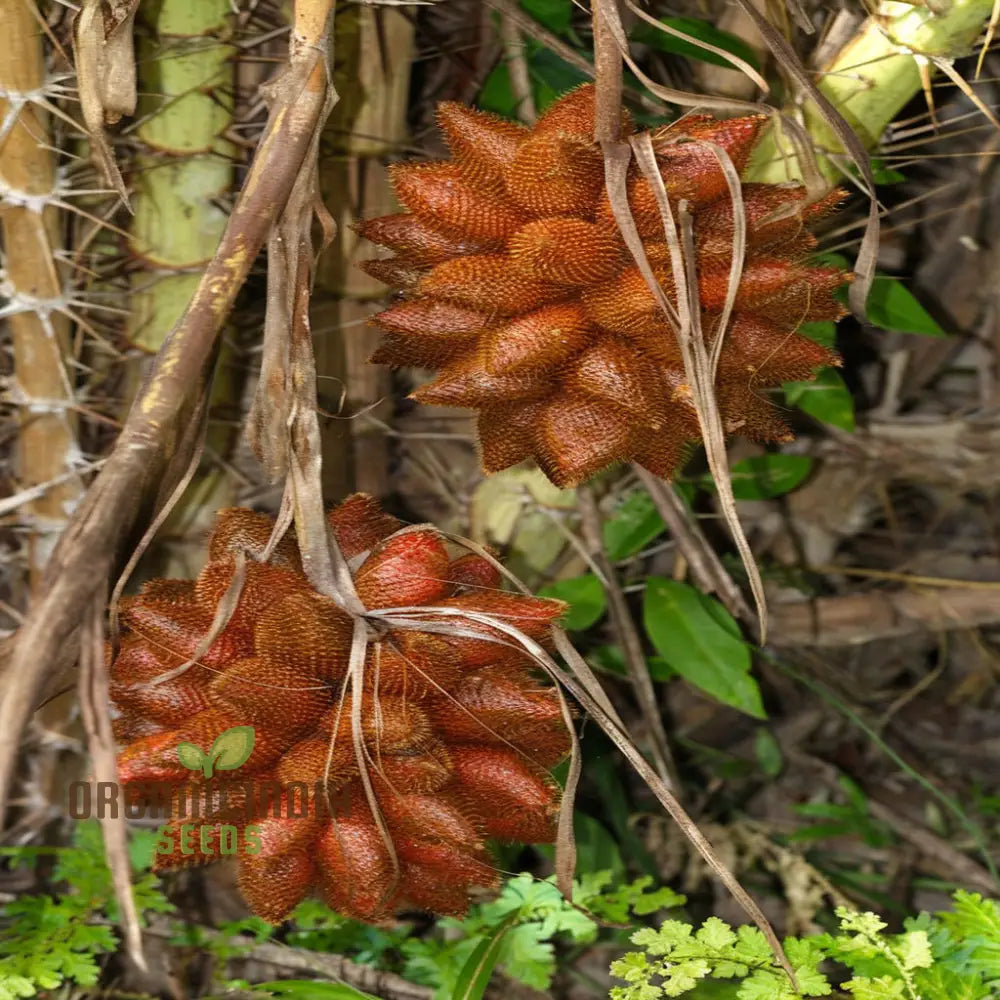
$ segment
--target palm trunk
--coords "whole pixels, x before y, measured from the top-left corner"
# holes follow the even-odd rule
[[[0,60],[0,157],[0,222],[4,245],[4,299],[14,348],[14,398],[20,407],[17,449],[17,476],[22,490],[52,484],[21,508],[28,546],[27,558],[30,586],[34,589],[55,542],[83,493],[82,483],[76,472],[80,461],[74,405],[74,385],[68,364],[69,322],[62,299],[69,275],[54,255],[61,244],[62,214],[52,201],[57,175],[47,114],[32,100],[19,101],[16,96],[42,92],[46,80],[42,30],[32,5],[24,0],[0,0],[0,35],[4,40],[4,55]]]
[[[147,0],[139,8],[137,56],[140,94],[137,135],[142,145],[131,163],[134,214],[130,236],[131,251],[139,265],[131,274],[131,297],[126,334],[132,344],[151,354],[157,351],[191,300],[204,267],[215,252],[228,217],[227,205],[234,176],[232,161],[235,146],[225,137],[233,122],[235,47],[228,42],[232,10],[228,0]],[[197,549],[217,507],[232,501],[228,477],[218,464],[199,474],[170,518],[164,536],[171,546],[169,571],[183,574],[197,568],[188,564],[187,539],[195,539]],[[224,350],[213,394],[213,404],[237,398],[233,364],[227,364]],[[235,431],[227,426],[211,429],[206,442],[208,453],[226,454],[232,447]],[[133,396],[146,364],[134,366],[126,392]]]

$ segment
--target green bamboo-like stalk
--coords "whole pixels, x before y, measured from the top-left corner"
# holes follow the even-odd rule
[[[991,15],[994,0],[952,0],[918,5],[892,0],[883,0],[858,33],[819,70],[818,88],[834,105],[869,148],[874,148],[888,125],[904,106],[922,90],[921,62],[933,73],[933,58],[948,60],[968,55]],[[782,157],[772,134],[762,140],[746,176],[755,181],[776,182],[803,177],[789,141],[782,142],[787,155]],[[841,144],[810,102],[806,102],[803,120],[818,151],[820,168],[833,181],[844,176],[833,158],[845,162]]]
[[[225,42],[231,10],[228,0],[144,0],[139,11],[140,40],[137,49],[140,94],[138,135],[143,147],[131,165],[134,217],[131,228],[131,249],[143,266],[133,274],[128,336],[132,343],[150,352],[157,351],[194,294],[200,275],[200,269],[215,253],[228,216],[217,201],[228,196],[233,178],[233,144],[223,136],[232,123],[233,46]]]
[[[4,251],[0,297],[6,300],[14,363],[13,398],[20,404],[17,455],[17,479],[21,489],[53,484],[21,508],[22,521],[27,525],[29,579],[37,584],[54,543],[82,496],[82,484],[74,469],[80,460],[70,370],[66,362],[69,340],[69,319],[63,299],[68,275],[54,255],[60,245],[61,213],[54,203],[57,174],[47,114],[31,96],[43,93],[46,81],[42,31],[32,5],[24,0],[0,0],[0,35],[5,49],[0,61],[0,167],[0,222]]]
[[[139,9],[137,56],[140,97],[137,112],[140,149],[130,163],[134,213],[130,233],[130,247],[136,267],[130,275],[131,295],[126,335],[133,345],[149,353],[157,352],[193,297],[204,266],[214,255],[228,218],[224,202],[229,198],[234,175],[232,159],[236,147],[225,136],[233,121],[235,47],[230,42],[232,9],[228,0],[144,0]],[[181,551],[174,547],[171,555],[183,557],[183,540],[201,535],[216,508],[230,501],[227,478],[216,466],[195,478],[182,503],[173,512],[164,535],[182,541]],[[236,394],[234,367],[223,356],[213,392],[213,404],[229,400]],[[206,443],[210,450],[224,454],[231,448],[234,430],[218,426],[210,431]],[[133,366],[126,394],[133,395],[145,365]],[[170,571],[189,572],[191,565],[170,566]]]

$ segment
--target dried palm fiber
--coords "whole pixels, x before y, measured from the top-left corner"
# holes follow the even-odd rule
[[[377,341],[377,332],[364,328],[374,300],[381,296],[381,285],[354,265],[366,256],[367,247],[348,226],[357,216],[385,210],[393,201],[385,162],[387,157],[408,141],[407,119],[411,65],[414,58],[414,24],[406,9],[360,4],[344,6],[338,13],[333,56],[333,83],[341,98],[333,108],[322,138],[319,165],[320,188],[337,224],[330,246],[317,257],[312,310],[320,406],[333,412],[359,414],[357,419],[328,421],[323,428],[323,495],[340,497],[356,490],[383,497],[392,491],[389,481],[389,440],[385,425],[392,420],[391,373],[365,363]]]
[[[439,369],[438,377],[412,394],[420,402],[478,408],[482,464],[487,474],[533,457],[556,486],[574,486],[616,461],[635,460],[658,476],[669,477],[700,432],[676,337],[621,238],[604,186],[604,161],[594,141],[594,89],[587,84],[559,99],[531,129],[455,103],[441,104],[437,117],[453,157],[450,161],[396,165],[392,177],[397,196],[409,211],[357,223],[362,236],[395,252],[395,257],[366,262],[365,269],[405,293],[397,303],[373,318],[388,335],[370,360],[395,366],[416,365]],[[808,261],[817,241],[807,227],[842,201],[842,191],[809,205],[802,184],[742,184],[748,250],[720,360],[715,388],[725,429],[761,441],[787,441],[791,432],[762,391],[788,380],[811,379],[819,366],[838,363],[835,353],[796,333],[803,323],[838,318],[846,312],[836,295],[849,275]],[[734,231],[733,204],[720,160],[706,143],[722,147],[739,172],[746,165],[765,119],[761,115],[726,120],[691,115],[650,135],[672,205],[686,201],[694,216],[694,233],[704,336],[714,336],[727,303]],[[653,270],[669,297],[673,297],[673,270],[654,190],[633,164],[628,183],[629,204]]]
[[[237,508],[222,511],[209,545],[209,560],[197,580],[154,580],[122,605],[123,640],[111,670],[121,780],[135,797],[149,796],[149,782],[167,783],[175,851],[157,857],[157,869],[212,862],[225,825],[259,828],[260,853],[245,851],[247,838],[238,836],[240,889],[255,914],[277,923],[313,888],[342,915],[375,922],[407,908],[446,914],[464,913],[472,890],[495,887],[498,878],[486,840],[546,842],[554,839],[559,790],[546,771],[567,754],[570,740],[557,693],[534,679],[529,658],[487,625],[459,616],[460,634],[388,629],[367,647],[359,725],[352,726],[354,689],[347,679],[353,624],[351,616],[308,584],[295,543],[286,537],[268,562],[258,561],[274,525],[268,516]],[[329,514],[330,526],[353,569],[357,594],[367,609],[426,605],[493,615],[545,644],[563,603],[502,592],[498,571],[480,555],[451,556],[435,531],[419,529],[396,534],[401,525],[368,496],[357,493]],[[228,794],[223,804],[212,799],[221,779],[185,769],[177,755],[179,743],[207,749],[219,734],[238,725],[255,728],[254,750],[237,775],[256,790],[275,780],[284,789],[279,818],[261,797]],[[197,663],[177,673],[208,631],[242,552],[247,556],[244,587],[228,624]],[[179,833],[196,807],[209,831],[207,844],[189,855],[179,852]],[[365,794],[363,766],[389,836],[384,839]],[[287,815],[292,782],[302,782],[296,816]],[[148,682],[173,670],[176,675],[155,685]],[[194,781],[194,797],[180,794]]]

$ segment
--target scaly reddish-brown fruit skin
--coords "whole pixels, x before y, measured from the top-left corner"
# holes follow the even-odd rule
[[[352,721],[353,693],[347,678],[353,621],[335,602],[315,592],[304,575],[296,543],[287,535],[268,563],[259,562],[274,522],[267,516],[236,508],[222,511],[209,544],[209,561],[196,581],[154,580],[122,604],[123,638],[111,671],[111,694],[118,710],[119,774],[131,801],[166,802],[174,850],[156,857],[158,871],[216,861],[225,826],[237,827],[240,888],[252,911],[277,923],[312,889],[346,917],[379,922],[406,908],[451,915],[465,912],[472,890],[496,887],[498,877],[486,839],[534,842],[554,840],[559,789],[546,772],[568,752],[569,738],[556,692],[537,681],[528,655],[489,639],[508,636],[470,617],[440,617],[463,627],[463,635],[391,629],[368,646],[359,735],[371,782],[395,851],[395,866],[365,795]],[[500,591],[500,574],[486,559],[466,553],[453,557],[432,529],[395,534],[403,526],[368,496],[355,495],[329,513],[329,522],[353,571],[358,596],[368,609],[422,604],[493,615],[545,644],[564,604]],[[208,779],[182,765],[176,749],[183,741],[207,750],[219,734],[235,726],[253,726],[256,745],[240,770]],[[235,573],[235,554],[246,552],[246,581],[233,617],[205,655],[176,678],[151,686],[144,685],[192,657]],[[204,854],[200,835],[191,854],[179,850],[185,822],[206,827]],[[294,816],[286,809],[296,781],[309,793]],[[280,796],[279,817],[259,799],[267,786]],[[246,826],[258,827],[260,851],[244,851]],[[229,783],[225,801],[219,801],[221,783]]]
[[[396,256],[363,264],[365,270],[404,292],[405,297],[373,319],[387,333],[372,362],[438,369],[438,377],[412,394],[419,402],[477,408],[482,464],[487,474],[533,457],[556,486],[579,484],[615,461],[635,460],[657,475],[668,477],[700,434],[675,337],[621,238],[604,187],[603,160],[594,141],[594,86],[586,85],[560,98],[531,129],[453,102],[440,105],[437,119],[453,157],[447,162],[402,164],[392,167],[392,181],[406,212],[360,222],[356,231]],[[763,441],[788,440],[790,431],[764,392],[788,380],[811,379],[819,366],[839,363],[835,353],[796,333],[805,322],[837,319],[845,312],[834,294],[850,277],[842,271],[807,261],[817,242],[807,226],[837,207],[842,191],[806,206],[804,186],[745,183],[742,187],[747,233],[745,265],[718,370],[717,395],[725,430]],[[731,196],[717,157],[700,140],[722,146],[740,172],[745,167],[765,118],[758,116],[721,120],[696,115],[651,133],[658,164],[675,211],[683,198],[693,212],[703,331],[714,331],[726,299],[734,229]],[[668,295],[673,295],[673,273],[655,193],[634,162],[628,177],[629,204],[655,274]]]

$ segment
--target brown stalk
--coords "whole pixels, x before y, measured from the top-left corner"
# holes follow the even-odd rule
[[[657,770],[664,782],[677,796],[681,792],[675,764],[643,649],[642,641],[614,569],[604,550],[601,529],[600,513],[592,490],[585,486],[578,490],[578,507],[580,514],[581,533],[589,555],[600,570],[612,623],[623,652],[629,677],[649,736],[651,754]]]
[[[334,0],[297,0],[287,66],[264,93],[271,110],[265,132],[215,257],[207,266],[194,297],[159,354],[105,466],[78,507],[53,554],[43,590],[17,634],[10,657],[7,683],[0,709],[0,809],[6,803],[20,734],[63,650],[72,642],[78,625],[95,593],[104,593],[105,578],[94,571],[108,559],[117,558],[139,516],[140,505],[157,496],[167,497],[188,463],[178,450],[182,443],[191,452],[193,441],[184,442],[185,420],[193,396],[203,389],[218,335],[258,253],[285,206],[327,107],[327,27]]]
[[[691,573],[699,588],[708,593],[715,593],[732,615],[747,624],[754,622],[754,617],[741,592],[726,570],[714,549],[671,485],[656,477],[640,466],[635,465],[634,470],[643,483],[663,521],[691,569]]]
[[[92,592],[81,629],[80,675],[79,692],[81,713],[91,755],[95,782],[114,783],[118,777],[116,747],[108,707],[110,703],[109,682],[104,649],[104,611],[106,600],[106,589],[98,588]],[[127,954],[142,971],[147,971],[142,945],[139,917],[132,891],[127,827],[124,816],[108,815],[101,818],[106,856],[111,873],[114,890],[120,909]],[[95,568],[106,581],[109,565],[106,559],[104,565]]]
[[[622,56],[614,31],[614,24],[619,22],[617,0],[592,0],[596,91],[595,102],[595,141],[603,147],[607,144],[620,145],[623,75]]]
[[[679,233],[648,141],[634,140],[631,147],[620,142],[620,108],[623,59],[637,71],[630,56],[616,0],[592,0],[596,75],[596,109],[595,138],[604,152],[606,188],[621,235],[678,339],[684,355],[685,370],[698,403],[697,409],[712,470],[717,479],[720,497],[731,501],[731,489],[718,409],[715,403],[708,350],[701,335],[699,298],[693,253],[683,253],[678,236],[690,243],[690,220],[686,218],[686,202],[680,204],[681,227]],[[571,676],[557,670],[552,674],[598,722],[722,882],[762,932],[794,988],[798,989],[795,974],[775,933],[760,908],[724,864],[665,783],[646,762],[627,733],[590,693],[597,682],[587,664],[566,640],[557,636],[557,647],[570,666]],[[653,274],[628,204],[626,180],[629,163],[633,152],[655,192],[663,220],[677,289],[676,305],[669,301]],[[766,629],[766,611],[761,580],[736,516],[724,506],[736,542],[748,570],[757,602],[762,634]],[[658,96],[675,99],[640,73],[640,77]],[[698,103],[689,95],[681,95],[682,103]],[[709,437],[708,431],[718,431],[718,436]]]
[[[516,114],[519,119],[527,123],[534,123],[537,118],[537,110],[532,89],[527,60],[525,54],[525,37],[515,21],[511,17],[509,11],[512,4],[505,0],[497,5],[501,12],[499,31],[513,94],[516,100]]]
[[[41,92],[46,85],[41,20],[28,0],[0,0],[0,31],[7,47],[0,64],[0,135],[0,231],[3,237],[6,311],[12,337],[15,381],[14,395],[20,405],[17,472],[20,486],[25,490],[40,489],[23,507],[27,524],[29,588],[36,590],[50,553],[84,490],[76,468],[79,459],[73,387],[65,361],[69,348],[69,321],[64,309],[58,306],[69,275],[55,260],[61,226],[56,188],[56,164],[49,128],[49,117],[37,101],[16,102],[17,96]]]
[[[105,134],[105,125],[118,123],[122,116],[134,114],[137,100],[136,67],[133,48],[133,24],[140,0],[118,0],[109,4],[104,0],[83,0],[74,24],[74,47],[81,109],[90,144],[92,157],[122,200],[127,203],[127,191]]]

